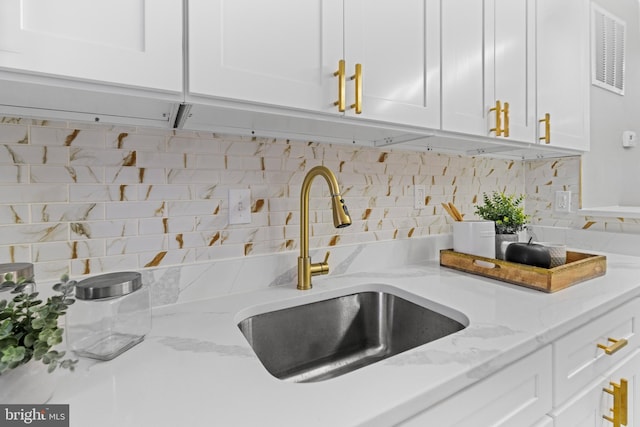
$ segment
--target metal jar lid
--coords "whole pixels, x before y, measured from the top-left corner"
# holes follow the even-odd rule
[[[88,278],[77,283],[75,290],[75,295],[78,300],[96,300],[122,296],[132,293],[142,286],[141,274],[136,272],[118,272],[114,273],[110,273]]]
[[[20,278],[29,279],[34,279],[34,269],[32,263],[8,263],[6,264],[0,264],[0,285],[5,281],[5,277],[8,273],[12,275],[12,281],[17,282]]]

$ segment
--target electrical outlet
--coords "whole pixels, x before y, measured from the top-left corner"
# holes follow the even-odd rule
[[[557,212],[571,212],[571,191],[556,191],[555,196],[555,206],[554,210]]]
[[[425,185],[414,185],[414,209],[422,209],[425,207],[426,189]]]
[[[251,222],[251,195],[249,189],[229,189],[229,224],[246,224]]]

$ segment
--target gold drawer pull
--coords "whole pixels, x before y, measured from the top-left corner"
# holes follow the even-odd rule
[[[334,72],[334,76],[338,77],[338,100],[334,102],[334,105],[338,107],[338,112],[344,112],[346,109],[346,83],[345,64],[345,60],[339,60],[338,66],[338,70]]]
[[[545,144],[549,144],[550,142],[550,114],[546,113],[544,119],[540,119],[538,123],[544,123],[545,127],[545,132],[544,136],[539,137],[539,140],[544,140]]]
[[[362,114],[362,64],[355,64],[355,74],[349,78],[351,80],[355,80],[355,103],[349,106],[351,109],[355,109],[356,114]]]
[[[612,339],[613,338],[608,338],[609,343],[610,342],[614,344],[608,346],[601,344],[597,344],[597,347],[603,349],[607,355],[612,355],[622,348],[626,346],[628,343],[627,339],[622,338],[618,340]]]
[[[612,416],[603,415],[604,419],[611,422],[614,427],[626,426],[628,422],[628,381],[625,379],[621,379],[619,385],[613,382],[609,382],[612,389],[603,388],[603,391],[612,395],[613,397],[613,406],[610,410]]]
[[[509,137],[509,129],[510,125],[509,114],[509,104],[508,102],[504,102],[503,111],[503,136],[505,137]]]
[[[489,131],[491,132],[495,132],[496,137],[497,136],[502,136],[502,132],[503,132],[502,128],[501,115],[503,110],[502,108],[502,104],[500,100],[497,100],[494,107],[489,110],[490,112],[495,111],[495,123],[496,123],[495,127],[490,129]]]

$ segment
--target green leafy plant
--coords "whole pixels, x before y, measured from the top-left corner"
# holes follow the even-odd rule
[[[59,318],[65,314],[68,307],[76,301],[71,298],[76,281],[69,281],[68,275],[63,276],[60,283],[55,284],[53,288],[58,294],[48,298],[46,302],[38,298],[38,292],[27,292],[32,280],[20,278],[15,282],[9,273],[4,276],[4,280],[0,286],[0,291],[8,291],[15,296],[9,301],[4,299],[0,301],[0,374],[8,370],[13,369],[28,362],[33,359],[48,365],[48,372],[53,372],[58,366],[73,370],[77,361],[63,358],[66,352],[54,350],[53,347],[61,343],[63,339],[64,328],[59,327]]]
[[[483,206],[476,206],[475,214],[483,219],[494,221],[497,234],[508,234],[515,233],[523,229],[529,218],[524,212],[524,206],[520,206],[524,200],[524,196],[508,195],[503,192],[493,192],[490,196],[483,192]]]

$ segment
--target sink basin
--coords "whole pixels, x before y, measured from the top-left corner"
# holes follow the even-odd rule
[[[461,314],[449,309],[440,310],[456,314],[466,325],[444,314],[422,306],[390,293],[381,291],[366,291],[255,315],[242,320],[238,326],[268,372],[279,379],[297,382],[316,382],[336,377],[464,329],[469,324]]]

